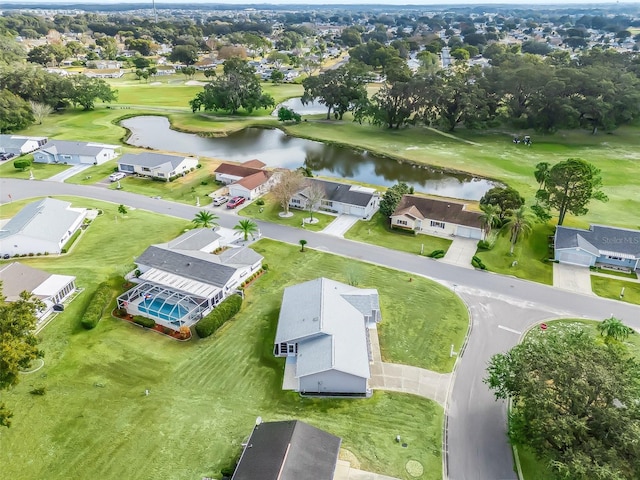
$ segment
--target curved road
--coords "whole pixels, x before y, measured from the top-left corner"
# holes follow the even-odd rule
[[[572,293],[548,286],[505,276],[458,267],[409,254],[313,232],[262,222],[257,222],[263,236],[294,244],[304,235],[310,247],[386,266],[431,278],[447,285],[463,298],[469,308],[472,326],[465,348],[460,352],[446,411],[445,478],[452,480],[510,480],[518,478],[513,469],[512,453],[506,437],[506,409],[503,402],[496,402],[482,381],[487,363],[493,354],[506,351],[518,343],[521,333],[536,323],[546,319],[564,317],[606,318],[613,314],[635,329],[640,330],[640,307],[612,300]],[[110,190],[102,186],[85,186],[43,181],[0,179],[0,202],[5,203],[11,200],[51,195],[71,195],[91,198],[138,208],[191,220],[200,208],[147,197],[123,191]],[[218,208],[219,222],[223,227],[233,227],[237,222],[237,215]]]

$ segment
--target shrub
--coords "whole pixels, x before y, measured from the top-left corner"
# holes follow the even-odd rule
[[[478,249],[483,250],[490,250],[492,246],[491,245],[488,241],[484,240],[480,240],[477,245]]]
[[[485,266],[480,258],[476,256],[474,256],[472,257],[472,261],[471,263],[474,268],[477,268],[482,270],[486,270],[486,266]]]
[[[13,162],[13,164],[15,168],[23,171],[25,170],[32,165],[32,161],[29,159],[18,159]]]
[[[63,253],[67,253],[68,251],[79,236],[81,234],[81,230],[77,230],[68,240],[61,251]]]
[[[155,325],[155,321],[149,318],[141,316],[134,316],[133,321],[135,323],[147,328],[153,328]]]
[[[33,251],[32,253],[31,251],[28,255],[29,257],[33,257],[34,255]]]
[[[196,166],[196,168],[200,169],[201,167],[202,169],[202,164],[200,163],[199,162]]]
[[[128,313],[126,309],[124,308],[119,308],[116,310],[116,314],[119,316],[124,317]]]
[[[102,282],[98,287],[92,296],[87,306],[81,319],[81,323],[84,328],[89,330],[95,328],[97,324],[102,316],[105,309],[111,301],[113,294],[112,290],[108,283]]]
[[[269,267],[268,264],[263,264],[262,267],[263,270],[266,271],[270,268]]]
[[[238,312],[241,309],[243,298],[235,294],[228,297],[215,307],[213,311],[197,323],[196,328],[195,326],[196,331],[201,338],[205,338],[211,335]]]
[[[439,249],[431,252],[428,256],[428,257],[436,259],[443,258],[445,255],[445,251],[441,249]]]
[[[46,387],[42,386],[44,387],[37,387],[30,391],[29,393],[33,395],[40,396],[41,396],[45,395],[46,391]]]
[[[258,206],[263,206],[265,205],[265,201],[261,198],[260,198],[256,200],[255,203]]]
[[[201,181],[201,185],[204,186],[208,185],[208,182],[206,180],[202,180],[204,181]]]

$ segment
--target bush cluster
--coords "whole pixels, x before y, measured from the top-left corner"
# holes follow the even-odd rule
[[[83,314],[81,321],[82,326],[87,330],[95,328],[101,317],[105,309],[111,301],[113,294],[112,290],[108,283],[102,282],[98,287],[91,298],[88,305]]]
[[[69,239],[61,250],[61,253],[67,253],[68,251],[79,236],[81,234],[81,230],[77,230]]]
[[[441,249],[439,249],[431,252],[428,256],[428,257],[436,259],[443,258],[445,255],[445,251]]]
[[[133,322],[147,328],[153,328],[155,325],[155,321],[149,318],[141,316],[134,316],[133,318]]]
[[[241,284],[241,288],[243,288],[250,283],[259,276],[261,275],[262,271],[260,270],[258,271],[249,277]]]
[[[18,159],[13,162],[13,164],[15,168],[23,171],[25,170],[32,165],[32,161],[29,159]]]
[[[486,270],[486,266],[485,266],[480,258],[476,256],[474,256],[472,257],[472,261],[471,263],[473,267],[478,269],[485,270]]]
[[[265,205],[265,201],[261,198],[260,198],[256,200],[255,203],[258,206],[263,206]]]
[[[205,338],[211,335],[227,321],[233,317],[241,308],[243,300],[241,296],[233,294],[228,297],[215,307],[213,311],[197,323],[196,328],[195,326],[196,331],[201,338]]]

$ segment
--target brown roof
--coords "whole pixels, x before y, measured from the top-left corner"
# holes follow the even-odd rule
[[[240,185],[248,189],[248,190],[252,190],[268,181],[271,176],[269,172],[262,170],[258,172],[238,180],[235,184]]]
[[[243,165],[234,164],[226,163],[221,163],[214,171],[214,173],[218,173],[241,177],[246,177],[253,174],[263,171],[263,170],[259,168],[255,168]]]
[[[16,261],[5,266],[0,269],[0,280],[2,283],[2,293],[6,298],[7,301],[17,301],[21,292],[26,291],[30,293],[34,290],[50,277],[50,273],[21,264]]]
[[[414,217],[418,214],[427,219],[452,223],[471,227],[482,228],[481,214],[477,212],[467,211],[465,204],[457,203],[443,200],[439,200],[412,195],[404,195],[397,207],[392,216],[399,216],[408,214]]]
[[[253,159],[251,160],[245,161],[242,165],[242,166],[256,168],[263,168],[267,165],[265,163],[257,159]]]

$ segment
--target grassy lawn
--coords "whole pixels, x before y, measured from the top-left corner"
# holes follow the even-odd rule
[[[279,203],[269,193],[263,197],[265,204],[263,207],[259,206],[254,202],[250,204],[238,211],[239,215],[251,218],[293,227],[302,228],[303,219],[309,218],[309,212],[305,210],[289,209],[293,216],[285,218],[280,217],[279,214],[283,210]],[[320,231],[330,224],[337,217],[317,212],[313,212],[313,217],[319,221],[313,224],[305,224],[304,229],[312,231]]]
[[[635,304],[640,304],[640,283],[617,280],[591,275],[591,281],[592,289],[595,294],[602,297],[613,299]],[[621,300],[620,295],[623,287],[624,289],[624,296]]]
[[[630,279],[636,279],[638,278],[635,272],[626,272],[610,269],[598,267],[596,267],[595,271],[603,274]]]
[[[517,449],[521,465],[524,480],[554,480],[559,479],[547,465],[545,460],[537,458],[533,451],[526,447],[519,446]],[[577,319],[563,319],[546,322],[549,328],[552,329],[572,324],[577,324],[581,326],[592,335],[599,335],[597,329],[598,321]],[[640,334],[633,334],[625,342],[634,356],[640,360]]]
[[[26,179],[30,179],[30,171],[32,172],[34,178],[40,180],[49,178],[52,176],[62,172],[71,167],[66,165],[49,164],[37,163],[33,163],[27,170],[23,171],[15,168],[13,163],[16,159],[14,158],[0,163],[0,177],[11,178]],[[23,158],[33,160],[33,155],[28,155]]]
[[[406,274],[311,250],[301,254],[297,247],[262,239],[253,247],[264,255],[270,271],[249,287],[243,311],[208,340],[179,343],[109,317],[108,312],[94,331],[81,330],[78,317],[96,285],[107,278],[116,287],[121,285],[121,275],[131,268],[133,259],[149,244],[173,239],[189,222],[134,209],[123,219],[116,215],[117,206],[89,200],[69,198],[76,205],[104,209],[67,256],[27,259],[25,263],[57,273],[74,274],[85,291],[40,334],[46,365],[36,373],[25,375],[18,386],[2,397],[15,414],[12,427],[3,431],[0,459],[5,477],[14,479],[49,478],[162,478],[183,479],[216,476],[238,456],[258,414],[266,421],[297,418],[343,437],[343,447],[353,453],[361,468],[409,480],[405,462],[416,459],[424,466],[423,480],[441,479],[441,433],[443,410],[434,402],[403,394],[376,392],[372,398],[363,401],[303,399],[293,393],[281,391],[283,361],[272,356],[272,345],[283,287],[323,275],[342,281],[357,281],[360,286],[380,288],[383,322],[379,331],[385,360],[410,363],[441,371],[450,371],[449,345],[461,346],[469,318],[462,303],[449,290],[425,279],[415,278],[408,290]],[[0,216],[10,216],[27,202],[2,205]],[[38,386],[47,388],[44,397],[27,393]],[[404,449],[393,440],[398,433],[409,446]],[[429,315],[425,315],[424,305],[430,305]]]
[[[423,250],[423,254],[427,255],[436,250],[442,250],[447,251],[452,241],[448,239],[429,235],[418,235],[400,230],[391,230],[388,226],[389,222],[380,212],[376,212],[369,222],[360,220],[345,234],[345,238],[381,246],[387,248],[418,254]]]
[[[510,275],[550,285],[553,283],[553,268],[552,263],[544,260],[552,257],[548,249],[548,236],[552,234],[554,228],[550,225],[535,224],[530,237],[516,244],[513,256],[509,255],[511,245],[508,235],[500,235],[492,249],[488,251],[478,251],[477,255],[483,262],[489,271]],[[512,265],[514,261],[518,261],[516,265]]]

